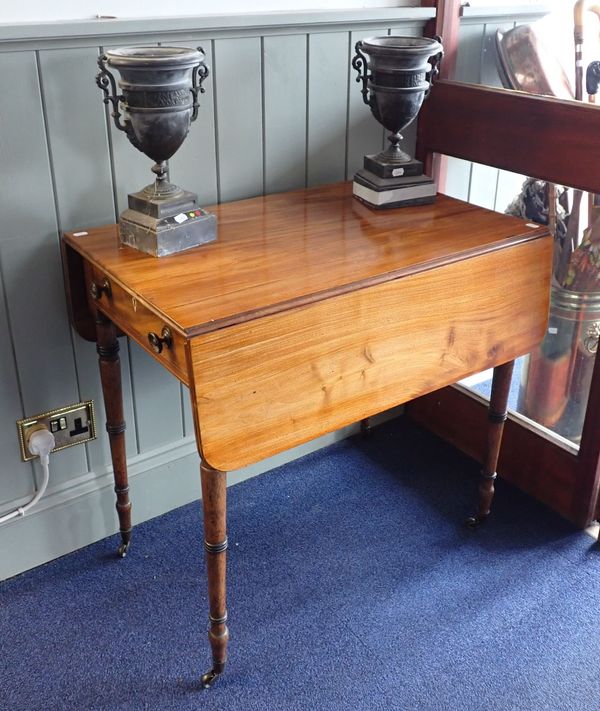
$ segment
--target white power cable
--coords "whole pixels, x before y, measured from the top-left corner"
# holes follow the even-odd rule
[[[43,472],[43,480],[41,486],[33,497],[24,505],[0,517],[0,524],[18,517],[21,517],[41,499],[45,492],[49,482],[49,455],[55,445],[55,438],[49,430],[45,428],[34,431],[29,438],[28,443],[28,448],[31,454],[39,456]]]

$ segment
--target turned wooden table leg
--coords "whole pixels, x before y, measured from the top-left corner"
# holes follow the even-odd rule
[[[211,670],[202,676],[202,685],[206,688],[210,687],[216,678],[223,672],[226,662],[228,637],[226,599],[226,554],[227,546],[226,523],[226,473],[212,468],[201,462],[201,473],[202,499],[204,515],[204,530],[208,585],[209,607],[209,629],[208,636],[212,652],[213,665]]]
[[[491,503],[495,492],[494,483],[497,476],[496,470],[500,449],[504,425],[507,418],[507,406],[514,364],[514,360],[494,368],[488,416],[489,422],[487,430],[487,444],[484,458],[479,487],[479,504],[477,514],[467,519],[467,525],[473,527],[483,522],[490,513]]]
[[[106,427],[109,438],[117,500],[116,505],[119,520],[121,543],[117,551],[120,557],[126,556],[131,540],[131,505],[129,494],[125,445],[125,430],[126,426],[124,421],[119,346],[114,323],[98,310],[96,318],[97,346],[100,374],[107,420]]]

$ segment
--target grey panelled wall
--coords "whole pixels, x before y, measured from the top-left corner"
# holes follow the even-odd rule
[[[432,10],[425,8],[381,9],[140,20],[86,21],[70,24],[0,25],[0,159],[4,173],[1,207],[0,258],[0,364],[0,514],[22,504],[34,491],[37,468],[19,461],[15,419],[83,399],[95,399],[100,433],[99,440],[51,456],[51,487],[41,503],[25,517],[0,526],[0,580],[111,534],[117,529],[111,471],[94,345],[81,340],[69,327],[64,302],[59,247],[60,231],[114,222],[129,193],[150,181],[150,161],[129,145],[123,134],[113,130],[94,82],[97,55],[102,48],[128,44],[167,43],[205,47],[212,72],[196,124],[170,166],[174,180],[195,191],[206,204],[350,178],[366,153],[380,149],[384,133],[363,104],[349,64],[355,42],[364,36],[389,33],[419,35]],[[198,463],[187,391],[138,347],[121,339],[130,474],[135,523],[199,497]],[[464,77],[476,81],[490,77],[490,27],[503,19],[471,16],[464,21],[459,67]],[[494,207],[500,201],[502,178],[456,161],[452,161],[450,191]],[[231,483],[265,470],[353,431],[349,428],[230,477]]]
[[[391,8],[384,10],[302,13],[138,21],[87,22],[70,25],[0,26],[0,157],[5,177],[1,194],[0,271],[0,377],[0,514],[24,503],[34,491],[38,469],[19,460],[15,419],[85,399],[95,399],[100,434],[97,441],[52,455],[50,489],[40,504],[23,518],[0,526],[0,578],[8,577],[116,531],[109,453],[94,345],[81,340],[69,327],[64,301],[59,246],[60,231],[114,222],[129,193],[151,181],[150,161],[133,148],[111,124],[94,81],[97,56],[103,48],[135,43],[167,43],[205,47],[211,71],[198,120],[170,166],[173,179],[198,193],[204,205],[343,179],[358,169],[364,153],[380,150],[384,134],[363,103],[349,65],[353,44],[362,37],[383,33],[420,34],[431,9]],[[198,497],[198,463],[187,391],[138,347],[121,338],[121,348],[134,519],[136,523]],[[264,470],[352,431],[348,429],[231,477],[232,482]]]

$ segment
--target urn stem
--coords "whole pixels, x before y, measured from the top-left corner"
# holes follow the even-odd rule
[[[399,144],[403,137],[399,131],[394,133],[389,133],[388,138],[390,144],[385,151],[380,154],[383,159],[385,160],[397,162],[407,162],[411,160],[410,156],[400,148]]]
[[[160,161],[154,164],[151,169],[156,176],[155,182],[145,187],[143,192],[154,200],[164,200],[175,197],[182,194],[183,190],[169,181],[168,166],[168,161],[164,161]]]
[[[156,176],[156,183],[157,189],[167,181],[168,173],[168,165],[166,159],[165,161],[161,161],[154,164],[151,169]]]

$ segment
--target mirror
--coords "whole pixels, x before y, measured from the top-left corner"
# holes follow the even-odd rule
[[[565,444],[577,444],[581,436],[600,328],[600,197],[485,166],[449,158],[445,193],[502,212],[507,211],[533,221],[549,224],[554,237],[555,253],[550,319],[545,340],[535,352],[517,361],[511,391],[510,408],[535,422]],[[514,89],[575,101],[595,103],[600,79],[600,4],[583,1],[568,4],[562,1],[550,13],[547,6],[530,9],[527,17],[506,15],[506,22],[491,22],[473,9],[466,9],[460,28],[455,80]],[[485,398],[490,395],[491,375],[490,371],[467,378],[462,384]]]

